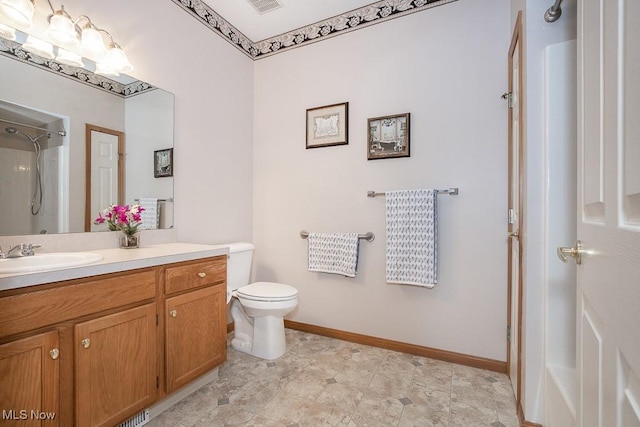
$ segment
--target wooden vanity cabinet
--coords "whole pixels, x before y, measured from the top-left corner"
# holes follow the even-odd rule
[[[50,331],[0,345],[0,387],[1,417],[0,426],[59,426],[59,390],[60,386],[59,363],[59,339],[57,331]]]
[[[225,361],[226,357],[226,256],[214,257],[4,291],[0,292],[0,426],[114,426]],[[56,414],[52,419],[41,419],[48,414]]]
[[[217,366],[226,360],[226,257],[218,257],[206,262],[197,262],[167,268],[165,272],[165,290],[167,294],[164,305],[165,319],[165,376],[166,392],[170,393]]]
[[[157,390],[156,359],[156,304],[151,303],[77,324],[74,329],[74,340],[76,359],[76,398],[77,426],[82,427],[108,427],[116,425],[124,419],[150,405],[156,400]]]

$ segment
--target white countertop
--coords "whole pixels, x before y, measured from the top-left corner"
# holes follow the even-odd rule
[[[151,245],[133,249],[107,249],[86,251],[100,254],[104,258],[97,262],[80,266],[52,270],[14,274],[0,274],[0,291],[5,290],[86,277],[141,268],[228,254],[228,247],[221,245],[210,245],[183,243],[167,243],[165,244]]]

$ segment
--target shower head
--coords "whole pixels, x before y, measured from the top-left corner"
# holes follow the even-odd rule
[[[36,144],[39,139],[45,136],[48,138],[51,138],[51,134],[47,133],[40,135],[36,137],[32,137],[29,135],[19,130],[14,127],[6,127],[5,130],[7,133],[14,134],[19,134],[27,138],[34,144]]]

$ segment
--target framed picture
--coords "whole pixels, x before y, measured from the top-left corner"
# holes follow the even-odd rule
[[[169,177],[173,176],[173,147],[168,149],[158,150],[154,151],[154,178],[165,177]]]
[[[406,157],[410,157],[410,113],[372,118],[368,119],[368,130],[367,159],[370,160],[390,158]]]
[[[348,102],[309,109],[306,110],[306,149],[348,144]]]

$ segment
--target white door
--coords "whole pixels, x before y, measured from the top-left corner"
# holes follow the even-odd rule
[[[577,311],[578,425],[607,427],[640,426],[640,0],[578,0],[578,200],[577,235],[587,253],[577,268]]]
[[[118,154],[119,140],[117,135],[100,132],[92,129],[90,133],[91,149],[91,174],[90,188],[91,210],[92,220],[97,217],[97,213],[118,202],[119,175],[118,170],[119,152]],[[104,226],[95,226],[92,221],[91,231],[100,229],[104,229]]]
[[[521,123],[522,111],[522,53],[521,32],[522,18],[520,12],[517,17],[509,52],[509,90],[506,97],[509,110],[509,170],[508,221],[508,294],[509,302],[508,317],[507,350],[508,370],[517,403],[521,403],[521,368],[522,286],[522,243],[520,233],[522,226],[522,211],[523,189],[522,166],[524,150],[522,148],[522,127]]]

